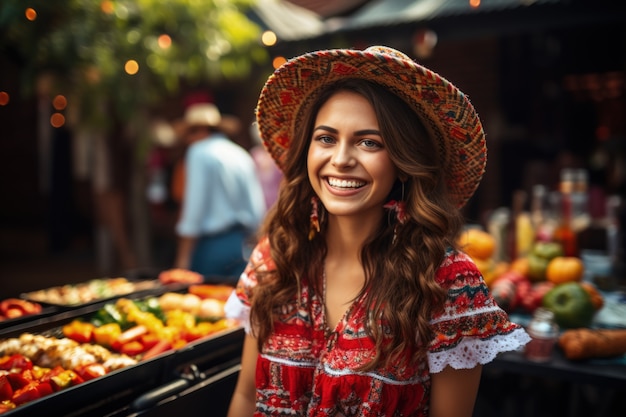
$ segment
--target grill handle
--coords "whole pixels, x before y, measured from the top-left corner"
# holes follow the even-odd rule
[[[136,411],[146,410],[155,406],[160,402],[183,391],[192,385],[192,381],[183,377],[167,383],[143,394],[134,400],[131,407]]]

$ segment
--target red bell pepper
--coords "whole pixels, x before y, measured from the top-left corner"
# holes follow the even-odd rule
[[[69,387],[84,382],[83,378],[80,377],[75,371],[71,370],[67,370],[60,366],[56,366],[50,370],[40,378],[39,382],[49,382],[52,388],[55,392]]]
[[[14,355],[6,356],[0,358],[0,370],[7,370],[20,371],[33,368],[33,364],[30,359],[20,354],[12,354]]]
[[[6,375],[1,375],[0,378],[0,402],[4,401],[9,400],[11,399],[14,393],[14,391],[8,378]]]
[[[43,397],[52,394],[53,392],[51,385],[47,382],[42,383],[37,381],[32,381],[25,386],[14,392],[14,394],[11,401],[17,405],[20,405]]]
[[[8,380],[15,391],[22,388],[30,383],[34,381],[32,374],[29,370],[26,370],[22,372],[13,372],[7,375]]]

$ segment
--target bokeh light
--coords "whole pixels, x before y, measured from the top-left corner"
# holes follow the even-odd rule
[[[54,113],[50,118],[50,123],[53,127],[58,128],[62,127],[65,123],[65,117],[63,114],[59,113]]]
[[[135,75],[139,70],[139,65],[137,61],[131,59],[126,62],[125,66],[125,70],[127,74],[131,75]]]
[[[164,49],[168,49],[171,45],[172,44],[172,40],[170,36],[166,34],[163,34],[159,36],[157,41],[160,48]]]
[[[8,93],[4,91],[0,91],[0,106],[4,106],[8,104],[10,100],[10,97]]]
[[[37,16],[37,13],[35,9],[31,8],[27,8],[25,11],[25,15],[26,17],[29,21],[33,21],[36,20]]]
[[[61,95],[56,95],[58,96],[55,96],[52,102],[54,108],[58,111],[60,111],[66,108],[67,104],[67,100],[65,96]]]
[[[275,45],[277,41],[277,37],[275,33],[272,31],[267,30],[263,33],[261,37],[261,40],[264,46],[271,46]]]
[[[114,11],[114,5],[112,1],[108,0],[104,0],[101,4],[101,9],[103,13],[108,14],[112,14]]]
[[[285,57],[281,56],[277,56],[279,57],[275,57],[272,62],[274,69],[276,69],[282,65],[287,61]]]
[[[480,6],[481,0],[469,0],[469,3],[472,8],[478,8]]]

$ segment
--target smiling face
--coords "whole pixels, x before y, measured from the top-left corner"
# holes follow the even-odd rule
[[[330,215],[343,216],[357,216],[374,220],[383,215],[383,206],[397,177],[397,171],[388,154],[373,107],[366,98],[352,91],[341,90],[334,94],[321,106],[314,123],[307,159],[308,174],[311,185]]]

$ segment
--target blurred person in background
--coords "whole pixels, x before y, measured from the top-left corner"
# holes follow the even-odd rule
[[[176,228],[178,243],[174,267],[188,269],[203,274],[205,279],[226,282],[229,278],[236,280],[245,267],[248,247],[266,211],[262,188],[259,182],[254,162],[248,151],[229,139],[223,130],[223,119],[218,108],[213,103],[197,103],[189,106],[184,115],[186,141],[189,145],[185,155],[182,208]]]
[[[275,163],[273,159],[263,145],[260,137],[256,123],[252,123],[250,127],[250,135],[253,141],[254,146],[250,149],[250,153],[256,165],[258,174],[259,180],[263,189],[267,210],[271,207],[277,199],[280,183],[283,177],[282,173]]]

